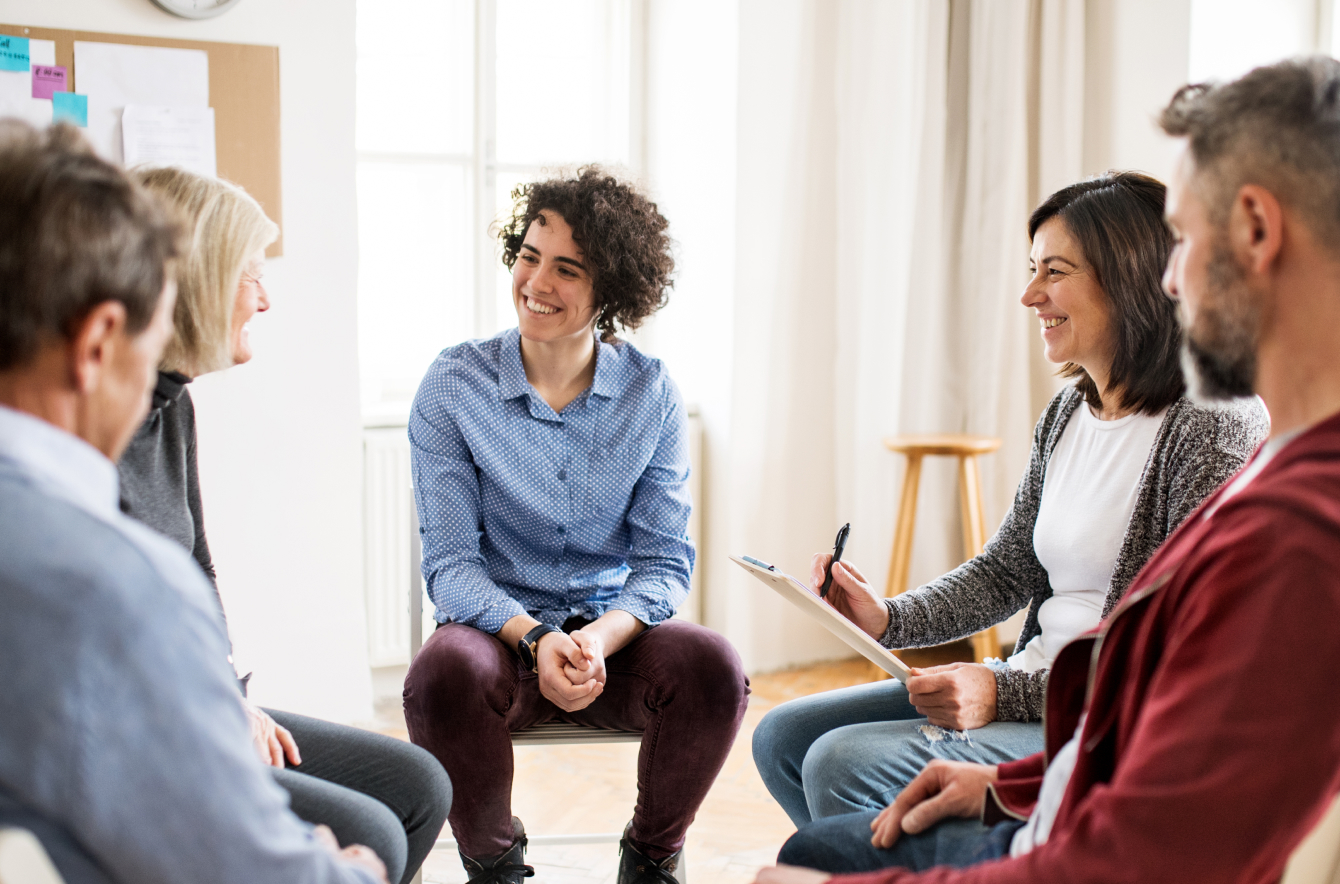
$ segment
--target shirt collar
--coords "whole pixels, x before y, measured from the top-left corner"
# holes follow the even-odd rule
[[[608,399],[616,398],[623,392],[627,385],[624,369],[623,353],[618,347],[597,339],[596,345],[597,353],[597,363],[591,394]]]
[[[119,483],[115,465],[99,451],[80,438],[30,414],[0,405],[0,457],[13,461],[46,488],[80,507],[97,515],[105,516],[118,513]]]
[[[501,399],[505,401],[530,394],[533,390],[526,377],[521,359],[519,330],[514,328],[502,335],[499,372],[499,389]],[[618,347],[596,339],[596,367],[591,393],[606,399],[617,398],[627,386],[627,380],[625,376],[623,355]]]
[[[504,333],[501,340],[501,346],[499,370],[499,387],[501,399],[505,401],[527,395],[531,388],[526,378],[520,352],[520,338],[519,329],[513,328]]]

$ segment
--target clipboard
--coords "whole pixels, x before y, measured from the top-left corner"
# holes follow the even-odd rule
[[[794,577],[774,568],[735,556],[730,556],[731,560],[815,619],[868,660],[903,683],[911,676],[909,668],[899,659]]]

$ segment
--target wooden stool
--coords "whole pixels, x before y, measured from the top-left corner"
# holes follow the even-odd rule
[[[886,597],[892,597],[906,591],[922,461],[924,456],[956,456],[959,463],[959,485],[965,560],[973,558],[982,551],[985,541],[985,527],[977,456],[995,452],[1002,444],[998,438],[960,434],[938,434],[934,435],[899,435],[886,438],[883,442],[888,450],[904,454],[907,460],[886,588]],[[979,663],[989,657],[1000,657],[1000,644],[993,626],[973,635],[972,642],[975,660]]]

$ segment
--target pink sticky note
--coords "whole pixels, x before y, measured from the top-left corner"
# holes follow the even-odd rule
[[[32,98],[51,99],[54,92],[67,92],[67,68],[58,66],[32,65]]]

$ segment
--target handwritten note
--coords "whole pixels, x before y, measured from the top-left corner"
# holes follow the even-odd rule
[[[0,71],[17,71],[28,72],[30,68],[29,42],[28,38],[8,36],[0,36]]]
[[[66,92],[56,92],[52,94],[53,110],[53,121],[68,121],[80,127],[86,128],[88,124],[88,99],[86,95]]]
[[[39,65],[34,64],[32,68],[32,97],[39,99],[51,99],[54,93],[67,91],[67,71],[65,67]]]
[[[214,109],[206,107],[160,107],[127,105],[122,115],[124,164],[128,167],[142,164],[178,166],[199,174],[212,177],[217,174]]]
[[[52,101],[33,98],[33,79],[31,71],[26,67],[18,71],[0,70],[0,117],[10,117],[22,120],[36,127],[45,127],[52,122]],[[55,42],[30,38],[27,42],[29,61],[34,67],[40,65],[55,66]],[[13,49],[12,38],[0,36],[0,40],[11,40],[9,49]]]

